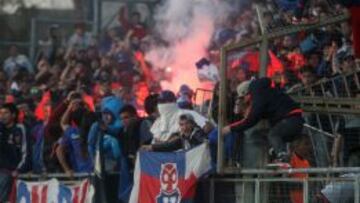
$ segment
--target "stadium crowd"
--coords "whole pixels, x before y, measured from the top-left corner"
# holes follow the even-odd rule
[[[161,89],[159,82],[167,77],[164,73],[154,68],[145,60],[144,55],[150,44],[157,40],[155,33],[140,21],[140,13],[134,12],[127,16],[124,8],[120,8],[118,17],[119,25],[108,30],[100,37],[96,38],[86,31],[83,23],[75,24],[75,31],[68,40],[58,38],[56,25],[49,28],[48,39],[42,43],[42,48],[34,64],[13,45],[9,50],[9,57],[3,62],[0,76],[0,202],[6,199],[11,187],[11,177],[15,177],[20,173],[52,173],[63,172],[70,176],[76,173],[94,172],[95,159],[99,150],[103,152],[106,171],[133,171],[136,154],[139,149],[151,151],[174,151],[180,149],[188,149],[208,140],[212,146],[212,155],[215,161],[217,134],[218,86],[215,86],[212,110],[212,118],[207,118],[192,109],[194,92],[187,84],[182,85],[176,93]],[[316,95],[317,91],[310,91],[305,88],[323,79],[351,73],[357,70],[356,62],[360,57],[357,38],[354,31],[358,22],[344,22],[338,25],[326,26],[310,32],[301,32],[276,39],[270,42],[268,75],[272,82],[268,87],[284,93],[302,93]],[[306,24],[339,13],[348,12],[346,7],[340,4],[333,4],[335,10],[323,5],[325,1],[320,1],[310,7],[305,0],[297,4],[290,4],[294,1],[281,0],[264,4],[265,11],[264,18],[269,31],[287,24]],[[260,28],[255,16],[256,12],[251,3],[242,7],[242,12],[237,12],[230,16],[224,23],[217,25],[209,51],[209,56],[212,63],[219,65],[219,48],[224,45],[252,38],[260,35]],[[228,103],[228,113],[230,122],[246,116],[236,96],[241,93],[240,84],[249,80],[259,73],[259,53],[257,47],[252,47],[229,59]],[[359,149],[360,117],[347,118],[344,125],[345,143],[348,144],[347,155]],[[226,157],[231,158],[237,132],[233,131],[231,136],[226,136]],[[351,97],[359,96],[359,86],[351,79]],[[306,158],[301,147],[294,147],[300,159]],[[120,198],[126,201],[128,194]],[[234,113],[232,106],[239,108]],[[276,16],[272,14],[281,10]]]

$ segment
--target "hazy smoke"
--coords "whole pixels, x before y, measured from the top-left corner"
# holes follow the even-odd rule
[[[192,88],[203,87],[198,80],[196,72],[195,63],[201,58],[206,56],[206,50],[210,43],[211,38],[214,32],[216,23],[224,20],[230,12],[230,6],[219,0],[167,0],[157,8],[154,17],[156,22],[155,29],[167,46],[154,45],[146,55],[146,59],[150,61],[154,66],[160,68],[171,67],[173,74],[173,80],[169,83],[164,82],[161,86],[165,89],[169,89],[177,91],[181,84],[189,84]]]

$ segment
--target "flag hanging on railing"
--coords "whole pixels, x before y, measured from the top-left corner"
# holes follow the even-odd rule
[[[21,203],[91,203],[94,195],[94,189],[89,180],[87,179],[83,181],[70,186],[65,185],[60,183],[57,179],[53,179],[46,181],[28,181],[16,180],[16,197],[12,202]]]
[[[168,153],[150,152],[139,152],[137,157],[134,175],[134,187],[133,187],[130,199],[130,203],[170,203],[191,202],[195,194],[197,180],[205,174],[209,172],[211,168],[211,159],[208,144],[203,144],[188,151]]]

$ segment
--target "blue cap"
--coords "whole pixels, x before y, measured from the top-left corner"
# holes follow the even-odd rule
[[[174,93],[172,91],[168,90],[165,90],[161,92],[158,98],[158,102],[161,103],[171,103],[176,102],[176,97]]]
[[[180,86],[179,93],[183,93],[187,94],[187,93],[191,94],[192,92],[192,90],[188,85],[184,84]]]

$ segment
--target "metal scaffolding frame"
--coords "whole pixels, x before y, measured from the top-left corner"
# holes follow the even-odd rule
[[[224,169],[224,138],[221,133],[221,129],[224,127],[227,122],[227,117],[226,113],[228,107],[226,106],[227,102],[227,97],[226,99],[227,91],[226,85],[227,77],[227,57],[229,53],[247,47],[254,45],[261,44],[260,49],[260,71],[259,76],[263,78],[266,74],[268,55],[268,42],[273,39],[294,33],[302,31],[308,31],[316,29],[325,26],[338,23],[343,22],[349,19],[349,15],[345,13],[341,15],[336,16],[332,16],[325,19],[320,19],[318,23],[313,24],[299,25],[291,25],[274,30],[272,30],[269,34],[265,28],[267,26],[263,24],[262,11],[258,5],[256,10],[258,15],[260,27],[262,32],[262,34],[254,39],[242,41],[238,43],[225,46],[221,48],[220,53],[220,84],[219,105],[218,124],[219,132],[218,136],[217,167],[217,172],[221,174],[222,173],[227,173],[228,171]]]

